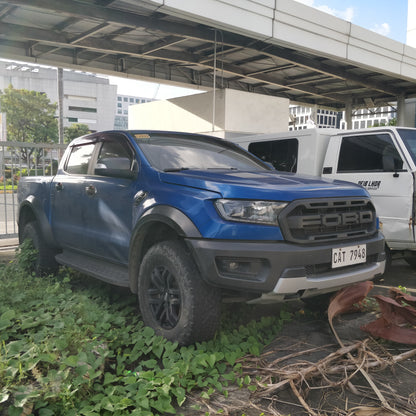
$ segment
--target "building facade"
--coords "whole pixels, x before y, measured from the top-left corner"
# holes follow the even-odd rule
[[[324,109],[320,109],[315,107],[308,107],[297,105],[291,105],[289,109],[289,130],[299,130],[316,127],[321,128],[340,128],[340,123],[342,116],[342,112]]]
[[[311,107],[298,106],[290,106],[289,125],[289,130],[300,130],[310,128],[330,128],[347,129],[347,124],[345,118],[345,112],[341,112]],[[358,129],[367,128],[391,124],[397,117],[397,112],[395,107],[389,106],[384,106],[367,109],[361,109],[353,111],[352,124],[352,129]]]
[[[117,98],[115,112],[115,116],[114,129],[128,129],[128,107],[132,105],[141,104],[149,102],[154,101],[154,99],[133,96],[127,95],[117,95]]]
[[[352,123],[352,129],[358,129],[376,127],[385,125],[389,125],[394,122],[397,118],[397,111],[395,107],[389,106],[385,106],[381,107],[378,107],[366,109],[360,109],[353,112]],[[347,124],[345,119],[345,115],[343,112],[343,117],[340,124],[340,129],[347,129]]]
[[[92,132],[96,131],[113,129],[115,120],[114,104],[117,98],[117,85],[110,85],[109,79],[91,74],[74,71],[63,70],[63,127],[68,127],[75,123],[86,124]],[[46,94],[52,103],[58,103],[57,72],[56,68],[43,67],[26,64],[0,61],[0,91],[11,85],[16,89],[25,89],[40,92]]]

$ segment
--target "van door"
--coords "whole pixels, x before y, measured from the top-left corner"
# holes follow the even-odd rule
[[[354,134],[342,136],[336,136],[331,139],[323,169],[323,177],[348,181],[361,185],[370,193],[380,219],[381,228],[391,249],[403,249],[411,247],[415,240],[412,220],[414,180],[411,170],[404,156],[391,133],[387,131],[370,132],[366,134]]]

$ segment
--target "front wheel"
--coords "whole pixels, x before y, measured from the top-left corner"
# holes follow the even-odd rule
[[[165,241],[152,246],[145,255],[139,271],[138,288],[138,295],[140,308],[145,325],[152,327],[157,334],[181,345],[186,345],[210,339],[214,336],[220,320],[221,298],[219,289],[209,286],[202,280],[199,272],[191,256],[187,251],[185,245],[179,241]]]

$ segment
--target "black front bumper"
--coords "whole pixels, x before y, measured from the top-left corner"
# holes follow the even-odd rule
[[[290,295],[302,291],[317,292],[327,292],[359,281],[370,280],[376,276],[384,273],[385,262],[384,239],[381,233],[377,233],[374,237],[340,243],[333,242],[320,245],[302,245],[280,242],[214,240],[204,239],[187,239],[186,241],[191,249],[202,277],[207,283],[223,288],[239,291],[253,292],[261,294],[270,293]],[[365,263],[333,269],[331,267],[332,248],[347,247],[356,244],[367,244],[367,259]]]

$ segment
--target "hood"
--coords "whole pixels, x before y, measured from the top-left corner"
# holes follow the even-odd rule
[[[325,180],[316,177],[271,171],[259,171],[249,172],[245,171],[225,170],[200,171],[195,170],[185,170],[177,172],[166,172],[160,173],[160,178],[163,182],[211,191],[221,194],[223,198],[252,199],[269,200],[290,201],[295,199],[329,197],[361,197],[368,196],[367,192],[360,186],[347,182],[335,180]]]

